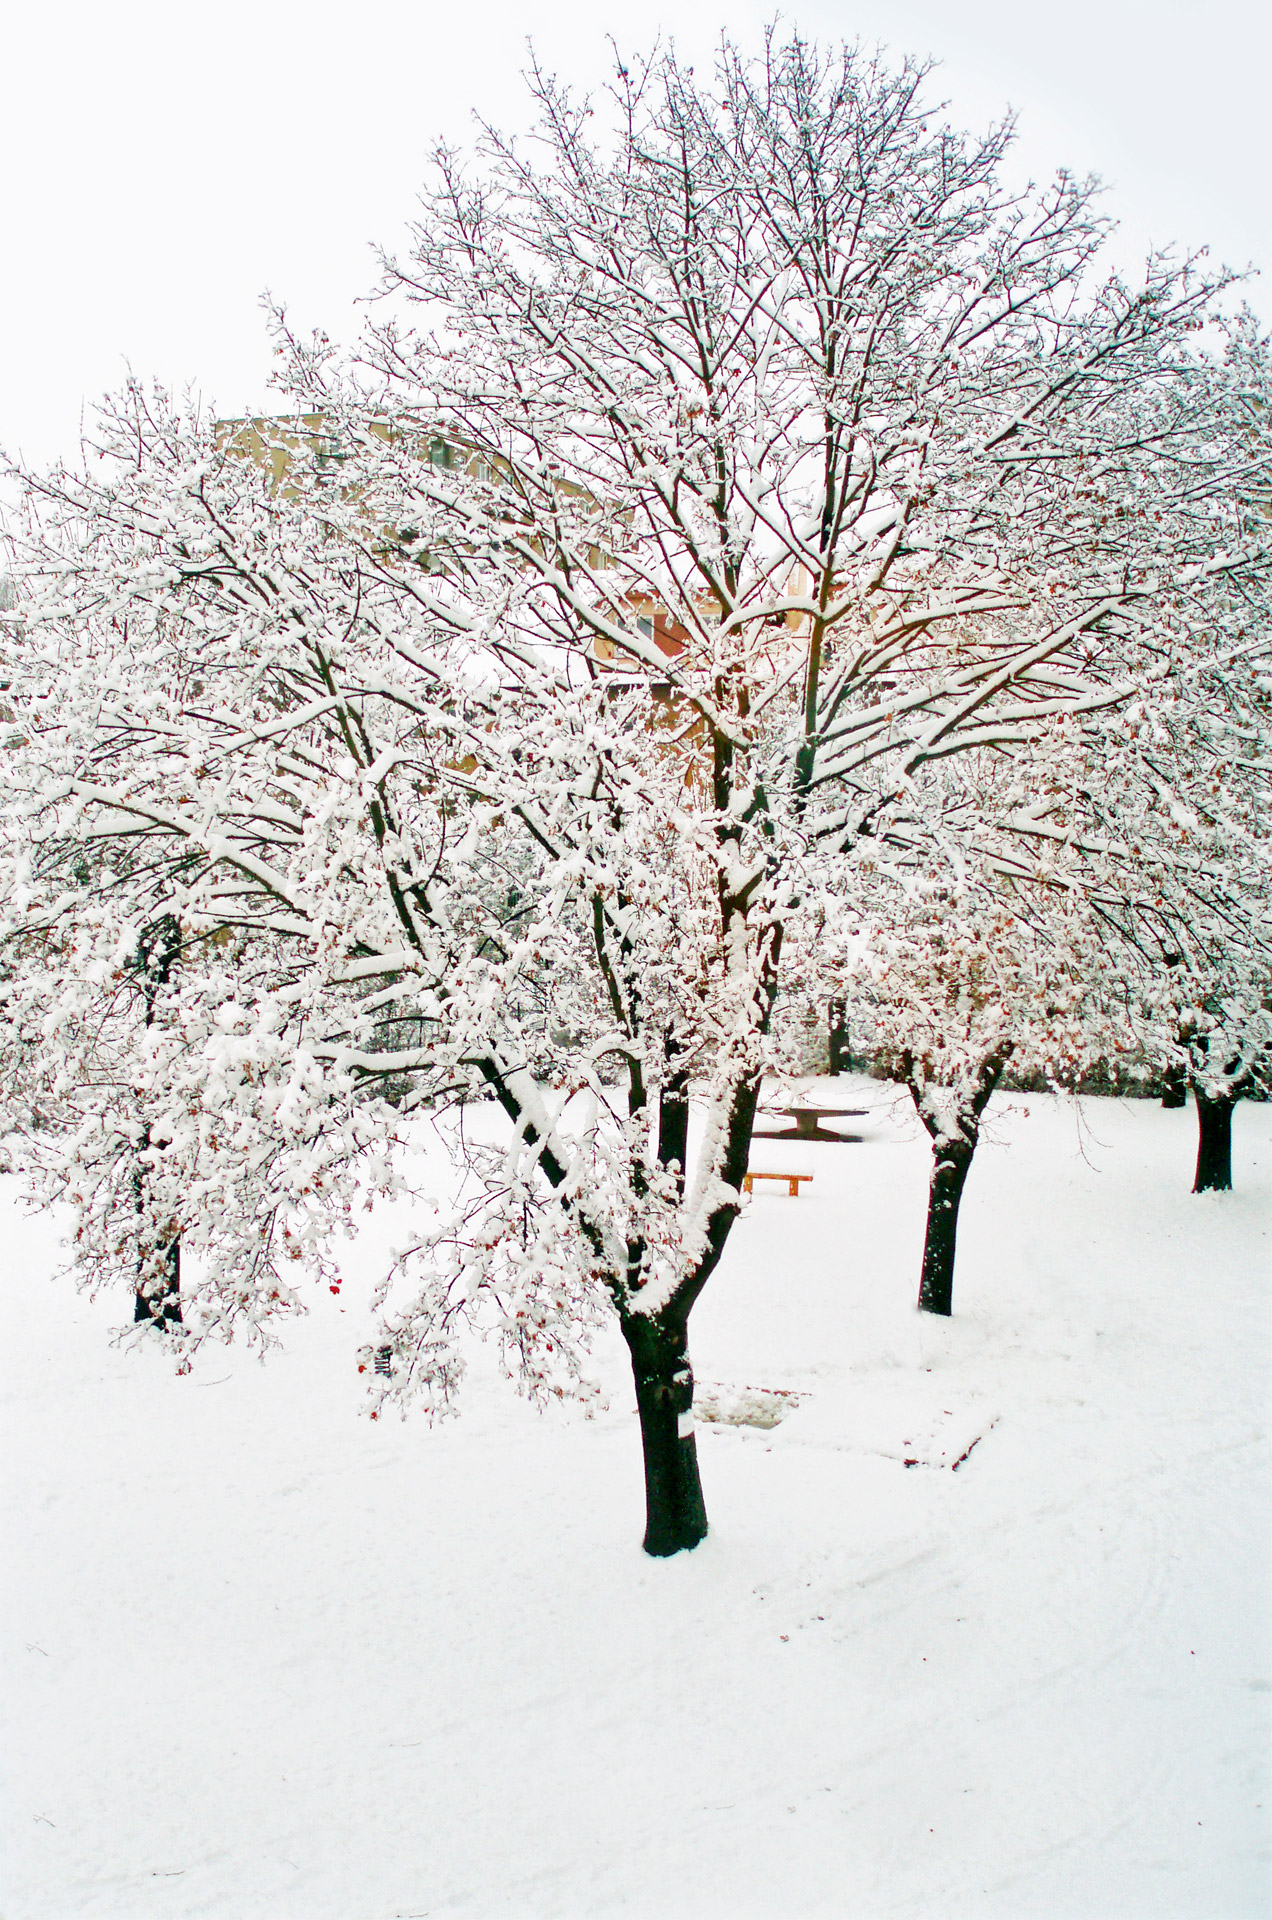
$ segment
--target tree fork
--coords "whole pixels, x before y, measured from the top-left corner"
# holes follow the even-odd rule
[[[918,1309],[947,1317],[951,1315],[958,1214],[966,1178],[978,1142],[980,1121],[1016,1045],[1006,1040],[995,1052],[981,1061],[971,1096],[958,1106],[958,1138],[945,1137],[925,1106],[923,1091],[915,1076],[913,1055],[907,1052],[902,1072],[919,1114],[933,1139],[934,1153]]]

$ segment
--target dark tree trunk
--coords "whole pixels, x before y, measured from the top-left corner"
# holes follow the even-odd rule
[[[1237,1095],[1212,1100],[1198,1088],[1194,1088],[1199,1126],[1199,1139],[1194,1192],[1232,1190],[1231,1152],[1231,1135],[1232,1115]]]
[[[180,1238],[175,1236],[160,1252],[153,1265],[157,1270],[136,1290],[134,1323],[154,1323],[162,1328],[183,1325],[180,1295]]]
[[[846,999],[833,997],[828,1005],[829,1072],[833,1077],[850,1071],[850,1054]]]
[[[1177,1109],[1185,1107],[1187,1103],[1188,1077],[1187,1066],[1180,1062],[1167,1066],[1164,1076],[1164,1088],[1161,1099],[1162,1108]]]
[[[945,1144],[939,1150],[932,1170],[918,1307],[922,1310],[947,1317],[951,1315],[958,1215],[963,1189],[974,1151],[972,1146],[952,1146]]]
[[[621,1322],[631,1356],[643,1446],[646,1501],[645,1552],[663,1558],[698,1545],[708,1530],[699,1472],[692,1416],[693,1383],[685,1327],[664,1325],[655,1317],[628,1312]]]
[[[152,1323],[164,1328],[183,1324],[180,1297],[180,1234],[174,1230],[160,1246],[146,1249],[144,1228],[146,1171],[143,1155],[153,1144],[148,1126],[133,1173],[133,1190],[141,1238],[133,1323]],[[182,946],[180,924],[172,914],[164,914],[141,935],[134,963],[142,977],[145,1002],[145,1026],[153,1025],[159,991],[168,985]]]
[[[688,1157],[689,1101],[689,1079],[687,1070],[681,1069],[670,1074],[659,1095],[658,1138],[657,1148],[659,1164],[665,1168],[675,1165],[679,1170],[679,1187],[683,1194]],[[671,1058],[670,1044],[667,1056]]]
[[[948,1137],[949,1114],[942,1115],[943,1102],[930,1109],[910,1052],[903,1055],[903,1073],[918,1113],[933,1140],[934,1155],[918,1306],[922,1310],[948,1317],[951,1313],[958,1215],[963,1189],[979,1137],[979,1125],[989,1101],[1014,1050],[1014,1041],[1003,1041],[995,1052],[982,1059],[971,1090],[960,1099],[957,1110],[957,1137]]]

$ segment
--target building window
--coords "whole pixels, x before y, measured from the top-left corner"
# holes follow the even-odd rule
[[[333,469],[347,457],[337,433],[329,432],[317,435],[314,440],[315,464],[317,475],[320,481],[328,481],[334,477]]]

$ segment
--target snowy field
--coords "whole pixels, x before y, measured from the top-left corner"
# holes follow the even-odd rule
[[[1000,1097],[964,1203],[953,1322],[914,1312],[929,1150],[883,1087],[840,1080],[817,1089],[826,1105],[872,1105],[857,1146],[756,1144],[752,1165],[814,1173],[798,1199],[760,1189],[692,1323],[698,1381],[727,1413],[745,1389],[785,1390],[800,1404],[778,1427],[701,1426],[699,1442],[712,1534],[697,1552],[660,1563],[643,1557],[639,1444],[620,1347],[601,1353],[611,1410],[537,1417],[480,1362],[458,1422],[367,1422],[352,1356],[383,1221],[369,1231],[339,1302],[325,1293],[264,1368],[235,1349],[206,1352],[182,1380],[158,1356],[109,1345],[121,1308],[49,1283],[57,1235],[3,1184],[6,1812],[3,1920],[399,1920],[399,1916],[841,1920],[1242,1920],[1269,1913],[1269,1296],[1272,1280],[1272,1106],[1237,1109],[1234,1195],[1192,1197],[1195,1118],[1147,1104]]]

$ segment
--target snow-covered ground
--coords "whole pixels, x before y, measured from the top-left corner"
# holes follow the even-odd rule
[[[1272,1106],[1237,1109],[1234,1195],[1192,1197],[1193,1115],[1119,1102],[1003,1097],[967,1187],[952,1323],[914,1312],[928,1149],[872,1082],[819,1087],[825,1105],[873,1105],[859,1146],[756,1145],[753,1165],[814,1173],[798,1199],[761,1187],[693,1321],[696,1373],[726,1412],[743,1388],[793,1391],[801,1405],[777,1427],[702,1426],[699,1445],[713,1533],[696,1553],[657,1563],[642,1556],[639,1442],[618,1346],[600,1356],[614,1393],[609,1414],[535,1416],[482,1364],[457,1423],[365,1421],[353,1358],[372,1255],[369,1236],[339,1301],[324,1293],[265,1368],[233,1349],[202,1354],[190,1378],[108,1343],[120,1303],[90,1303],[49,1280],[56,1231],[0,1193],[4,1333],[6,1920],[387,1920],[416,1915],[725,1920],[981,1920],[1236,1920],[1268,1913],[1270,1622],[1268,1379],[1272,1236]]]

